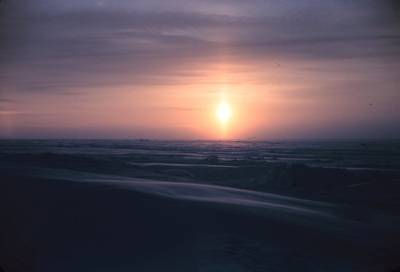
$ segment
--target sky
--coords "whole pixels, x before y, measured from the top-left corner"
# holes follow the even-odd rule
[[[400,5],[398,1],[340,0],[335,1],[299,0],[295,1],[233,0],[148,0],[144,1],[126,0],[0,0],[0,138],[125,138],[174,139],[240,139],[253,140],[286,139],[400,138]],[[229,115],[221,119],[221,104]]]

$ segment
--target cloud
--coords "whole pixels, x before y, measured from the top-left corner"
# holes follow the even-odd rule
[[[17,101],[7,105],[7,110],[12,110],[15,103],[19,110],[29,106],[34,97],[56,95],[68,97],[89,93],[94,96],[99,90],[113,92],[120,87],[129,86],[132,93],[151,89],[161,92],[176,86],[199,85],[219,85],[222,80],[234,84],[251,82],[265,87],[269,93],[279,92],[267,86],[285,85],[288,90],[297,89],[301,91],[287,97],[324,102],[325,97],[343,97],[347,100],[356,99],[361,94],[379,93],[381,97],[393,97],[400,70],[400,47],[399,6],[396,1],[340,1],[301,0],[295,2],[286,0],[278,1],[253,0],[249,1],[230,0],[206,1],[182,0],[115,1],[103,0],[71,1],[53,0],[14,0],[4,2],[0,9],[0,97]],[[165,110],[184,111],[189,109],[173,107]],[[217,65],[230,67],[223,71]],[[219,74],[225,74],[223,79],[218,78]]]
[[[37,91],[48,92],[90,86],[120,84],[146,85],[181,84],[185,75],[193,75],[201,73],[195,64],[218,58],[221,54],[237,60],[259,60],[273,57],[279,59],[299,59],[320,60],[355,58],[400,58],[400,35],[399,30],[374,20],[373,5],[364,5],[364,11],[357,10],[356,6],[340,1],[335,5],[322,4],[313,6],[307,1],[299,2],[297,10],[287,3],[266,5],[257,0],[245,6],[238,1],[222,1],[223,5],[238,6],[248,12],[228,14],[214,14],[211,7],[200,12],[192,8],[198,6],[192,1],[181,10],[171,11],[157,1],[153,1],[153,7],[163,7],[158,10],[122,1],[121,5],[115,5],[108,1],[104,1],[103,5],[95,5],[94,0],[82,5],[75,1],[62,8],[43,0],[34,7],[20,5],[26,2],[19,0],[11,7],[5,5],[3,12],[8,12],[0,33],[5,43],[0,46],[2,50],[0,72],[4,88],[10,88],[28,92]],[[258,8],[266,10],[266,15],[258,14]],[[267,10],[267,6],[277,11],[276,15]],[[388,13],[381,13],[382,18]]]

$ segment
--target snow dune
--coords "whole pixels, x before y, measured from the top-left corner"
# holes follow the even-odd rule
[[[342,206],[321,202],[218,186],[110,177],[98,177],[71,175],[70,180],[29,177],[5,177],[0,183],[0,215],[3,219],[0,229],[0,265],[6,271],[212,271],[390,271],[398,265],[398,238],[395,226],[385,222],[394,222],[398,219],[375,215],[361,216],[358,211]]]

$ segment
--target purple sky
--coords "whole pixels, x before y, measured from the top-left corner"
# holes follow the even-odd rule
[[[218,0],[190,1],[148,0],[144,1],[112,0],[3,0],[0,6],[0,138],[171,138],[188,139],[219,138],[219,130],[214,111],[221,99],[228,102],[233,112],[226,138],[238,139],[311,138],[400,138],[400,6],[397,1],[304,1]]]

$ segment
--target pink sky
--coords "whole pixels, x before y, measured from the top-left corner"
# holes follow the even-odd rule
[[[400,120],[399,101],[400,51],[396,42],[400,37],[397,17],[391,13],[392,6],[371,1],[359,1],[331,3],[304,1],[293,2],[257,1],[246,3],[242,1],[170,1],[168,5],[161,1],[85,1],[38,1],[36,5],[28,5],[20,0],[2,5],[3,19],[0,39],[7,41],[0,46],[2,50],[0,69],[0,138],[110,138],[226,139],[349,138],[400,137],[400,130],[397,125]],[[232,112],[231,118],[224,124],[219,121],[216,112],[221,100],[228,104]]]

